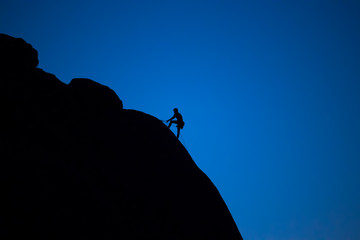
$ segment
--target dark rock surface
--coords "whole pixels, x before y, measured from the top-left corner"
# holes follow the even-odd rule
[[[38,58],[38,53],[30,44],[26,43],[23,39],[19,38],[14,38],[8,35],[0,33],[0,50],[1,54],[0,59],[0,72],[2,73],[7,72],[5,73],[18,72],[25,72],[28,70],[36,68],[39,63]]]
[[[198,239],[242,239],[230,213],[216,188],[202,171],[195,164],[186,150],[169,129],[158,119],[138,111],[123,109],[122,102],[111,89],[88,79],[75,79],[68,85],[61,82],[56,77],[37,68],[37,51],[24,41],[1,34],[0,39],[1,58],[0,87],[0,105],[3,113],[0,120],[0,239]]]

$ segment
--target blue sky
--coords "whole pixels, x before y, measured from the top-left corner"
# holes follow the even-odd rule
[[[182,114],[186,123],[181,139],[197,164],[210,178],[220,191],[245,239],[308,239],[360,239],[360,53],[360,1],[281,0],[183,1],[170,0],[94,1],[65,0],[61,1],[36,1],[2,0],[0,4],[0,31],[15,37],[22,37],[39,51],[40,68],[55,75],[66,84],[75,77],[86,77],[113,88],[123,101],[125,108],[136,109],[165,120],[171,117],[175,106]]]

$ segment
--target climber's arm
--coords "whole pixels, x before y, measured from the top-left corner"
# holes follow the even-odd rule
[[[168,122],[174,119],[175,117],[175,115],[168,120],[165,122]]]

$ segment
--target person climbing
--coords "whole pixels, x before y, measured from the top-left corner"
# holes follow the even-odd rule
[[[170,122],[168,126],[168,128],[170,128],[172,124],[172,123],[176,123],[177,124],[176,128],[177,126],[177,138],[179,138],[180,134],[180,129],[183,129],[185,123],[184,123],[182,115],[180,114],[177,108],[175,108],[173,109],[174,113],[173,118],[172,116],[169,120],[165,121],[167,122],[171,121]],[[176,120],[172,120],[174,119],[176,118]]]

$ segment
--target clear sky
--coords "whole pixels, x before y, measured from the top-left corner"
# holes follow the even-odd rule
[[[140,110],[164,120],[172,116],[174,107],[178,108],[186,123],[182,133],[182,140],[196,163],[210,178],[217,187],[228,206],[244,238],[258,240],[305,240],[333,239],[352,240],[360,238],[360,2],[356,0],[267,0],[197,1],[177,0],[81,1],[77,0],[45,1],[0,0],[0,32],[25,39],[39,51],[40,68],[55,75],[66,84],[76,77],[90,78],[113,89],[123,101],[125,108]]]

